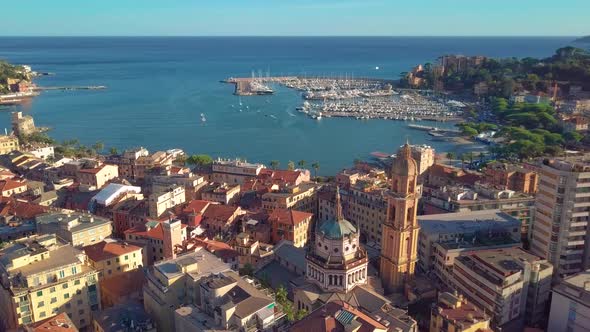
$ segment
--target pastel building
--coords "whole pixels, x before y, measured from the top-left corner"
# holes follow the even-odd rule
[[[81,246],[85,246],[100,242],[111,235],[112,231],[111,221],[103,218],[88,214],[71,211],[69,212],[52,212],[36,216],[37,230],[39,234],[54,234],[76,247]]]
[[[206,277],[231,270],[229,266],[203,248],[197,248],[195,252],[183,255],[176,258],[159,262],[148,269],[146,276],[146,284],[143,291],[144,299],[144,306],[147,312],[153,319],[158,331],[175,331],[175,311],[180,308],[189,304],[197,306],[205,305],[205,300],[201,296],[201,290],[200,286]]]
[[[100,309],[100,296],[97,284],[98,280],[98,272],[86,263],[86,258],[83,252],[69,245],[59,241],[55,235],[45,235],[11,243],[0,250],[0,271],[2,288],[0,288],[0,313],[3,329],[14,329],[24,324],[36,323],[65,311],[78,328],[85,328],[91,324],[91,312]]]
[[[87,256],[89,265],[99,272],[99,279],[105,279],[133,270],[141,268],[144,264],[143,259],[143,251],[141,247],[110,239],[105,239],[104,241],[84,247],[83,249]]]
[[[583,331],[587,331],[590,326],[590,270],[587,270],[565,279],[553,288],[549,323],[547,331],[552,332]]]

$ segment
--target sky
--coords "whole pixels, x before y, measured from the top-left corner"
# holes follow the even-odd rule
[[[590,35],[590,0],[362,0],[27,0],[0,0],[0,11],[4,12],[0,21],[0,35],[9,36],[338,36],[568,36]]]

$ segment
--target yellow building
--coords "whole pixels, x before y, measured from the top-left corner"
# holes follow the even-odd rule
[[[7,154],[14,150],[18,150],[19,149],[19,145],[18,138],[15,136],[0,135],[0,155]]]
[[[143,259],[142,248],[138,246],[128,244],[124,242],[120,242],[110,239],[106,239],[103,241],[83,248],[88,258],[89,263],[99,274],[99,279],[106,279],[122,273],[140,268],[144,265]]]
[[[62,239],[77,247],[80,246],[86,246],[100,242],[111,235],[112,231],[111,220],[88,214],[71,211],[70,212],[50,213],[36,216],[37,230],[39,234],[55,234]]]
[[[262,205],[265,210],[269,211],[273,211],[277,209],[293,209],[305,212],[313,213],[317,213],[317,192],[320,186],[315,183],[307,182],[281,189],[277,192],[271,192],[263,194],[262,199]]]
[[[22,325],[37,322],[56,315],[64,311],[79,329],[91,325],[91,311],[100,309],[99,290],[97,286],[98,278],[98,272],[85,263],[86,257],[83,252],[59,241],[55,235],[43,235],[12,243],[0,251],[0,272],[2,276],[0,294],[0,317],[2,317],[0,330],[14,329]]]
[[[417,183],[418,171],[417,162],[412,158],[410,145],[406,143],[401,149],[393,163],[392,169],[391,190],[388,199],[387,219],[382,228],[380,274],[384,288],[389,292],[402,290],[405,283],[413,278],[417,259],[417,250],[419,227],[417,221],[417,208],[419,196],[417,192]]]
[[[430,324],[430,332],[477,332],[492,331],[490,328],[490,318],[481,310],[472,304],[467,302],[462,296],[446,292],[440,294],[437,305],[432,308]]]

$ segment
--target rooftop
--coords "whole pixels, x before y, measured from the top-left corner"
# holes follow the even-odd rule
[[[154,327],[153,323],[149,315],[145,311],[142,305],[138,303],[133,302],[129,303],[118,305],[103,310],[95,316],[95,321],[101,326],[104,331],[137,331],[138,328],[143,327],[142,331],[150,329]]]
[[[43,332],[47,331],[56,332],[77,332],[78,330],[69,317],[65,312],[63,312],[57,315],[34,323],[29,325],[24,328],[26,332]]]
[[[96,227],[101,227],[106,224],[111,224],[110,220],[89,214],[81,213],[71,211],[73,212],[54,212],[36,216],[36,220],[37,224],[70,224],[68,230],[72,232],[77,232]]]
[[[170,279],[183,274],[183,267],[187,267],[196,263],[196,269],[192,270],[188,274],[195,278],[199,278],[210,274],[223,272],[230,270],[229,266],[211,253],[205,250],[206,249],[201,247],[195,249],[195,252],[189,253],[170,260],[163,261],[155,264],[154,268],[164,275],[166,278]]]
[[[114,183],[110,183],[105,187],[97,194],[92,198],[95,201],[99,204],[104,205],[108,205],[118,196],[124,193],[128,192],[141,193],[141,188],[136,186],[131,186],[120,184]]]
[[[467,233],[484,229],[490,229],[496,227],[520,227],[521,221],[499,210],[483,210],[479,211],[475,211],[426,215],[418,216],[418,222],[421,229],[421,233],[431,234],[450,233]]]
[[[127,254],[132,252],[141,250],[142,248],[137,246],[128,244],[124,242],[119,242],[109,239],[100,242],[92,245],[87,246],[83,248],[88,258],[95,262],[101,261],[120,256]]]
[[[565,279],[559,284],[553,288],[554,292],[557,292],[563,295],[572,299],[577,302],[582,303],[590,307],[590,269],[572,276]]]

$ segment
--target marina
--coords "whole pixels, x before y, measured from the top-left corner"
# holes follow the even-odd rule
[[[307,115],[313,119],[319,120],[323,117],[348,117],[358,119],[379,119],[409,121],[420,121],[424,120],[439,121],[460,121],[465,104],[452,100],[446,100],[427,91],[398,91],[394,89],[395,81],[382,79],[358,78],[346,75],[342,77],[300,77],[296,76],[274,77],[230,78],[223,82],[236,84],[235,94],[242,96],[264,94],[260,91],[273,91],[267,84],[278,84],[301,92],[304,101],[303,106],[297,108],[298,111]]]

